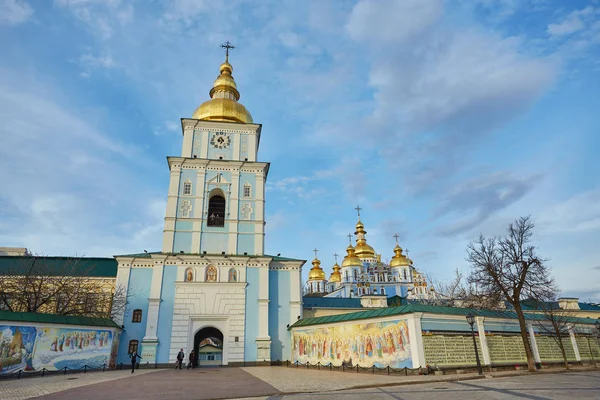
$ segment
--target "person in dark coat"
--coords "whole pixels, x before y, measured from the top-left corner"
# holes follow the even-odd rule
[[[195,354],[194,350],[192,350],[189,355],[189,362],[187,366],[187,370],[188,369],[191,367],[193,370],[195,367]]]
[[[183,348],[181,348],[177,356],[176,370],[178,367],[181,371],[182,367],[182,362],[185,357],[185,352],[184,354]]]
[[[132,370],[131,373],[133,374],[134,372],[138,357],[140,359],[142,358],[135,350],[130,354],[132,366]]]

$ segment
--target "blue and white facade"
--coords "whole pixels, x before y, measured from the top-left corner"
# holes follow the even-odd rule
[[[301,268],[305,261],[264,255],[265,199],[265,185],[270,163],[256,161],[262,125],[252,123],[251,117],[237,101],[239,95],[231,75],[232,67],[227,61],[221,67],[221,73],[211,91],[211,99],[196,110],[194,118],[181,120],[183,139],[181,156],[167,158],[170,171],[170,179],[162,248],[161,252],[116,256],[118,263],[117,285],[126,287],[130,296],[124,320],[118,322],[124,325],[118,362],[126,362],[131,343],[138,341],[144,363],[173,363],[179,350],[183,349],[187,356],[192,349],[197,348],[197,336],[203,330],[218,331],[222,338],[222,365],[288,359],[290,342],[286,326],[301,317]],[[239,113],[240,107],[246,114],[246,119],[235,120],[226,115],[232,109]]]

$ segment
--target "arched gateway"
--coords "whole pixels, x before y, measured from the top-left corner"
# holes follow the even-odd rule
[[[196,355],[196,366],[219,365],[223,365],[223,334],[219,329],[212,327],[207,327],[199,330],[194,337],[194,352]]]

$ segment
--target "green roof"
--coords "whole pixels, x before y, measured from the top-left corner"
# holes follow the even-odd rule
[[[4,324],[5,321],[18,322],[27,322],[43,324],[55,324],[78,325],[93,326],[117,328],[122,328],[111,320],[106,318],[97,318],[78,316],[71,316],[25,312],[20,312],[0,311],[0,324]]]
[[[476,316],[480,316],[496,318],[502,318],[517,319],[516,313],[509,311],[477,310],[478,309],[451,307],[437,306],[418,304],[409,304],[404,306],[379,308],[343,314],[302,319],[295,322],[290,328],[315,325],[345,322],[350,321],[384,317],[412,313],[416,312],[425,313],[449,315],[461,315],[465,316],[470,313]],[[587,324],[593,324],[595,320],[588,318],[570,318],[574,323]],[[525,314],[525,318],[529,320],[541,320],[545,319],[543,314]]]
[[[121,257],[144,258],[150,258],[153,254],[176,255],[182,254],[182,253],[173,253],[151,252],[138,253],[119,255],[115,255],[115,257]],[[269,255],[266,254],[262,256],[250,255],[251,258],[266,257],[271,258],[275,261],[297,261],[306,262],[306,260],[297,259],[285,257]],[[234,256],[246,257],[248,256],[237,254],[226,254],[227,256],[236,257]],[[202,254],[196,253],[183,253],[185,255],[200,255]],[[206,256],[220,256],[223,254],[206,254]]]
[[[55,256],[0,256],[0,275],[19,275],[21,271],[30,267],[34,261],[49,275],[64,275],[68,272],[72,271],[76,268],[82,276],[97,277],[116,277],[117,271],[117,261],[113,258],[98,258],[94,257],[86,258]]]

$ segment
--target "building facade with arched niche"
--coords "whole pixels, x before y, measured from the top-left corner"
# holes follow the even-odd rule
[[[183,138],[181,156],[167,157],[170,174],[162,247],[161,251],[116,256],[118,267],[116,285],[127,287],[129,298],[126,315],[121,322],[124,327],[119,354],[119,362],[128,362],[129,342],[140,344],[143,362],[163,364],[174,363],[178,350],[183,349],[187,358],[192,348],[198,356],[197,333],[209,328],[219,332],[222,338],[206,344],[204,355],[214,357],[220,351],[220,364],[229,365],[285,359],[290,352],[289,335],[285,327],[301,317],[301,276],[302,260],[264,254],[265,200],[265,183],[269,169],[269,163],[257,161],[262,126],[253,122],[251,115],[239,101],[239,93],[232,75],[233,68],[227,61],[220,66],[220,73],[210,91],[211,98],[196,109],[192,117],[180,119]],[[131,310],[136,310],[136,320],[131,319]]]

